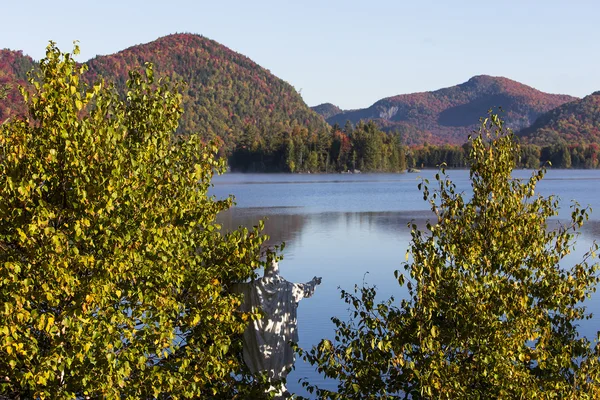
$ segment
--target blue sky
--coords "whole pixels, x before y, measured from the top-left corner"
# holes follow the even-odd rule
[[[73,40],[79,40],[82,51],[79,61],[84,61],[98,54],[107,54],[175,32],[188,32],[201,34],[247,56],[297,88],[308,105],[331,102],[345,109],[366,107],[382,98],[398,94],[432,90],[464,82],[474,75],[483,74],[507,77],[551,93],[563,93],[581,97],[600,89],[600,0],[445,1],[401,0],[339,1],[335,0],[271,1],[218,1],[59,0],[24,2],[11,1],[2,5],[0,16],[0,48],[19,49],[37,59],[42,57],[48,40],[55,40],[63,50],[71,50]]]

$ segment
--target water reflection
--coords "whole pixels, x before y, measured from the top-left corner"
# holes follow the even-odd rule
[[[234,193],[239,206],[218,218],[227,230],[242,225],[251,227],[261,218],[266,217],[265,230],[271,237],[269,244],[277,244],[285,240],[284,260],[280,264],[282,275],[292,282],[306,282],[313,276],[323,276],[323,281],[313,300],[302,305],[298,310],[298,325],[302,332],[299,345],[308,349],[322,338],[330,338],[334,335],[330,316],[348,316],[347,307],[340,299],[339,288],[351,290],[355,284],[365,283],[376,285],[381,299],[394,295],[398,300],[407,296],[405,289],[399,286],[393,276],[393,270],[401,270],[410,239],[410,230],[406,224],[414,219],[422,230],[427,219],[433,217],[416,185],[423,179],[430,179],[432,188],[436,187],[434,180],[435,170],[424,170],[418,174],[371,174],[351,175],[329,174],[312,175],[272,174],[227,174],[215,178],[211,193],[220,199]],[[560,220],[555,219],[548,225],[555,228],[557,223],[565,223],[571,214],[570,199],[576,199],[583,206],[591,205],[595,211],[577,239],[576,251],[565,259],[563,266],[568,267],[581,260],[584,253],[588,251],[593,241],[600,238],[600,185],[596,184],[600,177],[598,170],[550,170],[535,192],[546,196],[554,193],[561,199]],[[325,383],[313,369],[298,360],[294,371],[287,377],[290,391],[306,395],[297,383],[298,378],[306,377],[324,387],[335,385]],[[448,175],[467,198],[471,193],[469,174],[467,170],[450,170]],[[594,336],[599,323],[598,317],[582,323],[581,332],[589,337]],[[599,295],[587,302],[589,311],[600,311]],[[532,171],[518,170],[512,175],[516,178],[530,178]]]
[[[313,229],[329,231],[341,226],[345,228],[371,231],[376,230],[387,234],[410,233],[409,224],[415,223],[419,229],[424,230],[428,221],[435,222],[435,215],[429,210],[401,211],[339,212],[305,213],[298,207],[257,207],[253,208],[233,208],[218,215],[218,221],[226,232],[242,226],[248,228],[256,226],[259,220],[263,220],[265,226],[264,233],[271,237],[265,244],[270,246],[285,242],[287,246],[293,246],[296,241],[301,241],[302,232],[309,227]],[[581,231],[581,239],[590,243],[595,240],[600,240],[600,220],[594,219],[586,222]],[[569,220],[554,218],[548,221],[549,230],[570,224]]]
[[[264,233],[270,237],[266,245],[273,245],[285,242],[289,246],[299,239],[301,232],[309,225],[317,225],[328,230],[332,226],[341,224],[347,227],[354,227],[371,230],[376,229],[389,233],[410,232],[409,223],[416,223],[421,230],[427,222],[433,218],[433,213],[428,210],[415,211],[363,212],[327,212],[312,214],[299,212],[298,207],[275,207],[271,208],[257,207],[255,208],[233,208],[218,215],[218,221],[226,232],[242,226],[248,228],[256,226],[259,220],[263,220],[265,226]]]
[[[323,338],[333,338],[332,316],[344,317],[348,315],[347,305],[340,300],[340,288],[351,290],[355,284],[365,283],[377,286],[380,300],[393,295],[398,301],[407,296],[405,288],[399,286],[394,278],[393,270],[401,270],[410,239],[410,229],[407,224],[414,221],[423,230],[428,219],[433,219],[433,214],[428,210],[401,211],[325,212],[310,213],[301,207],[237,207],[219,216],[219,221],[227,231],[241,226],[252,227],[261,218],[265,218],[265,231],[270,237],[269,244],[273,245],[285,241],[284,258],[280,265],[281,273],[289,280],[295,282],[306,282],[314,276],[323,276],[323,281],[313,300],[302,305],[298,310],[298,325],[302,333],[299,343],[302,348],[309,348]],[[576,251],[565,260],[565,267],[580,260],[594,240],[600,239],[600,220],[590,220],[583,228],[577,240]],[[297,359],[294,371],[288,377],[288,387],[290,392],[307,395],[296,381],[305,376],[324,387],[334,387],[333,382],[327,382],[308,365]],[[582,324],[582,333],[593,336],[598,325],[598,317]],[[590,311],[600,310],[597,295],[587,304]],[[568,221],[555,219],[549,225],[555,227]]]
[[[298,235],[303,229],[307,219],[307,215],[292,212],[296,208],[272,208],[274,209],[255,207],[257,208],[233,208],[218,215],[217,223],[220,223],[225,231],[231,231],[241,226],[249,229],[257,225],[259,220],[263,220],[265,224],[264,233],[271,238],[264,244],[270,246],[279,244],[282,242],[290,243],[295,241]]]
[[[600,220],[590,220],[585,223],[581,230],[582,235],[588,240],[590,241],[595,240],[599,240],[600,238]]]

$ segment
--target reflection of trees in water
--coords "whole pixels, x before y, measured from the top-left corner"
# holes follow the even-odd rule
[[[408,223],[416,223],[420,228],[424,227],[428,219],[433,219],[433,214],[429,211],[422,211],[381,212],[367,212],[345,213],[344,212],[347,224],[358,224],[359,227],[366,226],[370,229],[375,229],[387,233],[398,233],[409,232]]]
[[[435,217],[429,210],[390,212],[335,212],[308,214],[298,213],[296,208],[234,208],[219,214],[218,221],[225,231],[230,231],[240,226],[251,228],[262,218],[265,222],[265,232],[270,238],[266,245],[270,246],[285,242],[288,246],[293,244],[307,227],[311,226],[319,231],[341,225],[350,228],[360,230],[373,230],[389,234],[409,233],[410,229],[406,226],[412,222],[416,223],[420,229],[424,231],[427,220],[435,223]],[[583,227],[581,231],[583,238],[590,240],[600,240],[600,220],[589,220]],[[554,219],[549,221],[548,229],[555,229],[565,221]]]
[[[283,242],[290,246],[302,233],[309,225],[320,231],[326,228],[341,225],[357,230],[377,230],[386,233],[394,234],[411,231],[406,225],[413,220],[420,228],[424,227],[427,219],[431,219],[433,215],[428,211],[384,212],[334,212],[310,214],[293,213],[294,209],[288,208],[234,208],[219,214],[218,221],[225,231],[230,231],[240,226],[250,228],[255,225],[259,219],[263,219],[265,223],[265,233],[269,235],[270,239],[266,244],[273,245]]]
[[[282,242],[290,243],[294,241],[304,228],[308,215],[289,213],[287,209],[275,208],[271,209],[267,208],[233,208],[218,215],[218,221],[223,227],[224,231],[232,231],[240,226],[251,228],[257,224],[259,220],[263,219],[265,227],[264,232],[271,238],[264,244],[270,246],[279,244]]]
[[[581,230],[582,234],[591,240],[600,240],[600,220],[588,220],[583,226]]]
[[[306,215],[311,224],[317,224],[331,226],[338,224],[342,224],[347,227],[351,227],[360,231],[367,230],[374,230],[386,233],[395,233],[411,232],[407,225],[412,222],[416,223],[420,227],[424,227],[428,219],[432,219],[433,214],[427,210],[421,211],[360,212],[332,212]]]

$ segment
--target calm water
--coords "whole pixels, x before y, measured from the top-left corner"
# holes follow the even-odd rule
[[[424,171],[417,174],[306,175],[288,174],[228,174],[214,178],[212,193],[219,198],[234,194],[238,205],[221,217],[221,221],[226,228],[236,227],[240,225],[251,226],[259,219],[265,219],[265,232],[271,236],[270,244],[285,241],[284,259],[280,264],[281,275],[290,281],[307,283],[314,275],[324,278],[314,296],[301,302],[298,309],[298,319],[301,347],[309,348],[321,339],[334,337],[331,316],[348,316],[347,307],[340,298],[339,288],[351,290],[355,284],[367,283],[378,287],[378,293],[382,299],[392,295],[398,299],[406,296],[406,291],[398,285],[393,276],[393,271],[402,268],[410,238],[407,223],[414,220],[421,225],[431,216],[428,205],[416,187],[423,177],[429,179],[433,188],[435,171]],[[549,172],[538,187],[540,194],[557,194],[562,201],[558,222],[569,217],[571,199],[596,209],[578,240],[575,253],[566,262],[575,262],[588,250],[593,240],[600,238],[600,171],[584,170],[557,170]],[[305,377],[324,386],[336,387],[333,382],[324,382],[311,366],[297,360],[295,369],[288,377],[288,388],[293,392],[306,395],[297,380]],[[451,178],[460,190],[469,191],[468,171],[449,171]],[[582,323],[581,332],[593,338],[600,327],[600,317]],[[588,304],[589,309],[600,314],[599,296],[595,296]],[[516,171],[514,175],[521,178],[530,176],[532,171]]]

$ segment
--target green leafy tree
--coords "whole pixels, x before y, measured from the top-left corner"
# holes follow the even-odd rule
[[[534,169],[539,168],[540,160],[540,151],[541,151],[539,147],[535,145],[521,145],[520,160],[519,165],[525,168]]]
[[[564,141],[551,146],[543,148],[541,157],[543,161],[549,161],[553,167],[560,168],[571,168],[572,166],[571,154],[567,145]]]
[[[223,170],[223,163],[215,159],[216,147],[204,144],[196,135],[173,137],[181,111],[181,99],[176,87],[166,81],[154,79],[152,66],[148,64],[145,73],[131,72],[124,98],[102,81],[88,88],[82,82],[85,69],[51,43],[40,65],[40,76],[32,79],[33,93],[22,92],[29,107],[28,120],[13,119],[0,128],[0,378],[0,395],[12,398],[66,399],[83,398],[129,399],[170,398],[214,398],[225,392],[228,399],[241,394],[236,380],[244,375],[236,349],[248,315],[236,312],[241,299],[227,293],[230,283],[246,280],[257,266],[263,237],[259,228],[223,233],[215,222],[216,214],[232,205],[232,199],[217,200],[206,195],[214,172]]]
[[[295,147],[294,142],[292,138],[288,138],[285,143],[285,160],[286,166],[290,172],[294,173],[296,169],[295,158]]]
[[[319,170],[319,160],[318,153],[315,151],[310,151],[307,158],[305,162],[305,169],[309,172],[318,172]]]
[[[0,100],[6,98],[9,90],[10,89],[8,85],[4,85],[6,86],[0,86]]]
[[[334,317],[336,336],[334,341],[324,340],[309,352],[300,352],[325,375],[339,381],[338,391],[334,392],[307,385],[322,398],[341,399],[420,398],[578,398],[596,398],[600,392],[599,347],[578,334],[577,323],[588,316],[581,302],[594,291],[598,281],[596,264],[588,263],[591,252],[579,263],[569,268],[560,262],[573,248],[574,234],[587,218],[587,210],[573,205],[571,223],[550,230],[548,218],[557,215],[558,200],[554,197],[542,197],[535,194],[536,185],[544,176],[544,169],[536,171],[529,180],[512,179],[511,175],[518,149],[511,133],[504,130],[501,120],[494,114],[483,121],[480,133],[470,140],[470,172],[472,197],[457,192],[455,186],[443,173],[437,176],[437,190],[431,192],[426,181],[420,185],[437,218],[435,224],[428,224],[425,233],[412,224],[412,239],[405,266],[410,276],[405,283],[404,275],[395,272],[400,285],[407,285],[409,297],[398,305],[392,300],[377,303],[375,289],[371,287],[356,288],[354,293],[342,292],[342,298],[354,309],[348,322]]]

